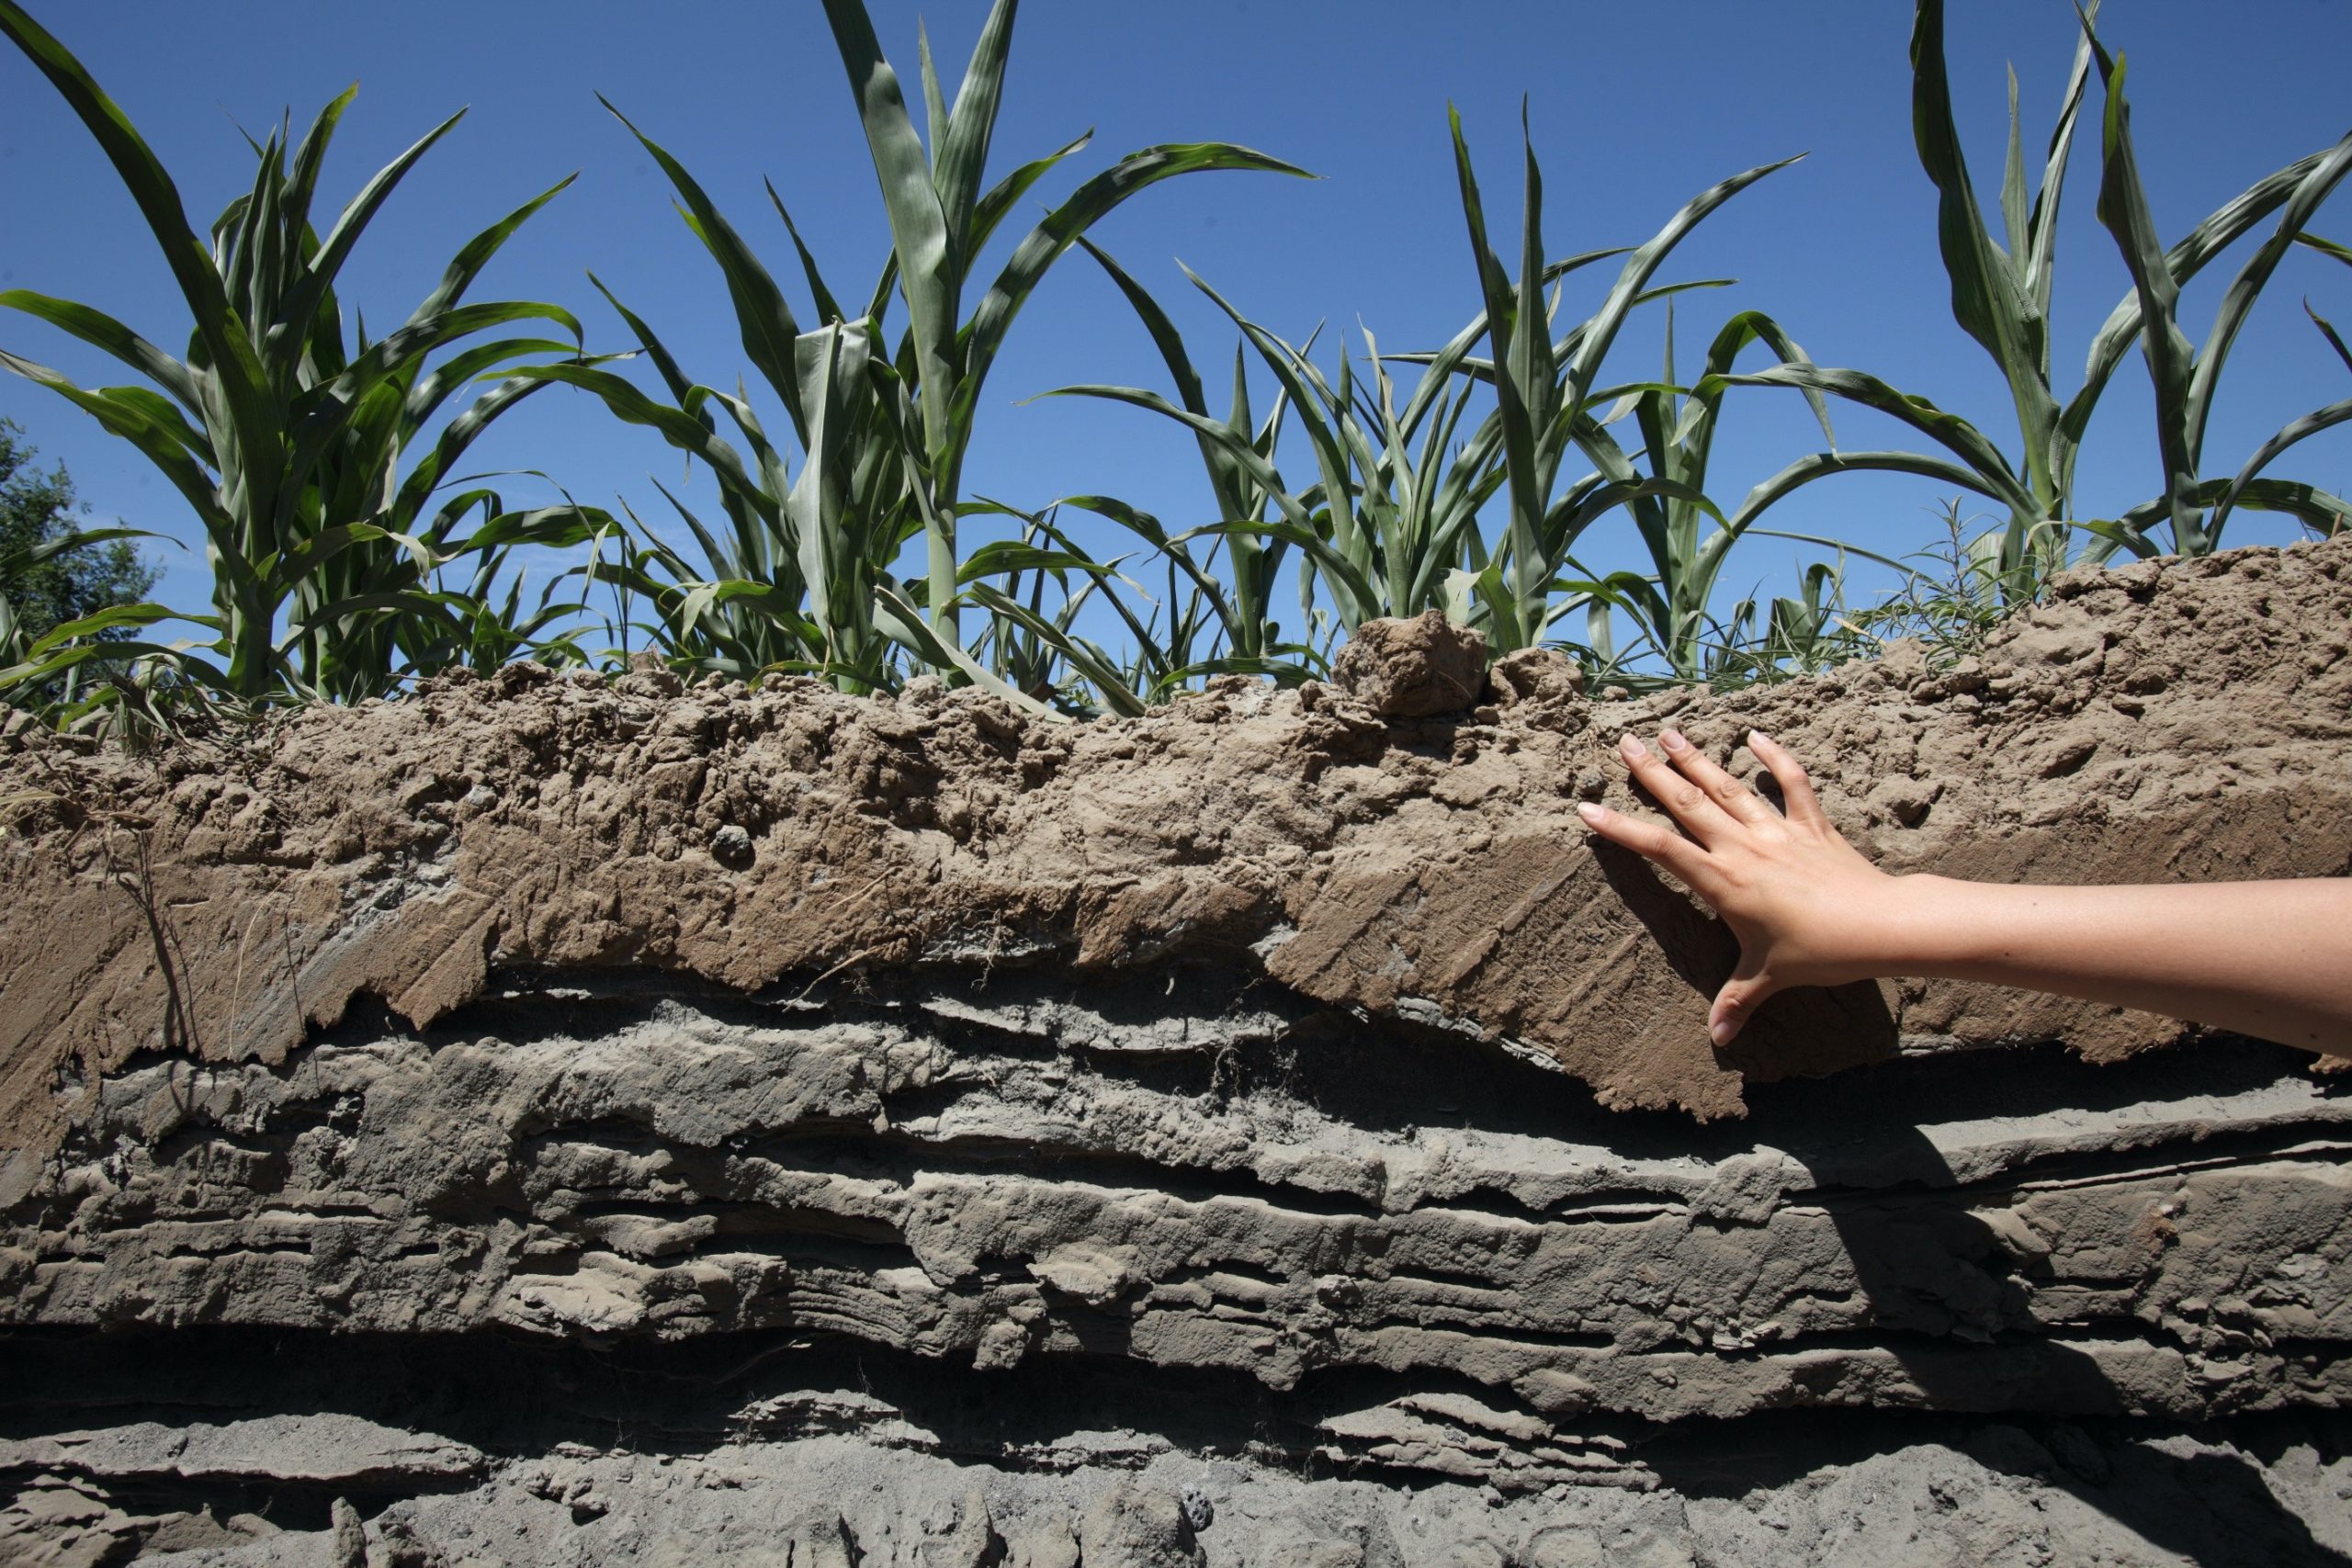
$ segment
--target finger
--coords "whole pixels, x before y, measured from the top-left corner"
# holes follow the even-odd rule
[[[1664,867],[1686,884],[1704,894],[1706,886],[1713,884],[1705,851],[1690,840],[1657,823],[1633,818],[1589,802],[1578,807],[1579,815],[1593,832]]]
[[[1745,783],[1726,772],[1678,731],[1670,728],[1660,730],[1660,742],[1674,767],[1708,794],[1726,814],[1741,821],[1752,823],[1771,820],[1779,815]]]
[[[1744,955],[1733,976],[1720,988],[1710,1010],[1709,1032],[1712,1043],[1720,1048],[1735,1039],[1753,1016],[1758,1007],[1779,988],[1764,972],[1761,965]]]
[[[1775,740],[1761,732],[1751,730],[1747,739],[1750,751],[1762,761],[1780,786],[1789,818],[1827,831],[1834,832],[1805,772],[1795,757]]]
[[[1635,780],[1690,833],[1703,845],[1711,845],[1734,828],[1734,820],[1699,786],[1629,732],[1621,738],[1621,752]]]

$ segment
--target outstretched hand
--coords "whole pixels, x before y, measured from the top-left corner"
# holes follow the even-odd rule
[[[1592,831],[1662,866],[1704,898],[1734,931],[1742,948],[1738,966],[1715,997],[1709,1017],[1709,1035],[1718,1046],[1733,1039],[1766,998],[1791,986],[1842,984],[1883,973],[1873,947],[1899,880],[1875,868],[1838,832],[1824,813],[1803,767],[1788,751],[1759,732],[1749,733],[1747,746],[1778,783],[1787,810],[1776,809],[1672,728],[1660,732],[1661,758],[1628,732],[1620,746],[1634,779],[1668,811],[1684,832],[1592,804],[1578,808]]]
[[[1878,871],[1830,825],[1800,763],[1772,739],[1751,731],[1747,746],[1778,783],[1787,809],[1778,810],[1669,728],[1660,734],[1661,758],[1628,733],[1621,746],[1633,775],[1682,830],[1588,804],[1579,809],[1592,831],[1659,864],[1709,902],[1739,939],[1741,959],[1710,1009],[1710,1035],[1719,1046],[1735,1037],[1764,999],[1782,988],[1907,975],[2034,988],[2182,1019],[2352,1058],[2352,879],[2339,876],[2160,886],[2006,886]]]

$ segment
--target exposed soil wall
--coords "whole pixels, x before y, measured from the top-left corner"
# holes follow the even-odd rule
[[[1406,627],[1350,659],[1346,684],[1282,694],[1231,681],[1140,721],[1054,728],[933,685],[870,703],[789,681],[682,690],[664,673],[558,680],[528,668],[130,759],[16,728],[1,762],[0,1118],[0,1554],[190,1551],[192,1561],[710,1561],[1034,1562],[1800,1562],[1928,1543],[1947,1560],[2344,1561],[2343,1408],[2352,1398],[2352,1100],[2299,1054],[2140,1015],[1964,986],[1891,983],[1779,997],[1731,1053],[1708,1047],[1702,1019],[1734,949],[1681,891],[1581,831],[1577,799],[1627,801],[1614,739],[1668,719],[1721,757],[1757,725],[1807,759],[1831,815],[1886,865],[2022,880],[2122,880],[2352,873],[2352,542],[2073,577],[1978,662],[1934,671],[1911,649],[1826,678],[1734,694],[1589,702],[1563,664],[1521,655],[1459,712]]]
[[[667,673],[557,680],[532,666],[429,684],[413,701],[301,711],[253,739],[124,761],[20,729],[6,768],[17,817],[0,921],[0,1050],[12,1143],[53,1143],[63,1110],[48,1089],[63,1063],[90,1078],[159,1045],[207,1061],[277,1060],[366,993],[424,1029],[484,992],[492,970],[687,974],[738,991],[926,967],[1135,969],[1182,949],[1256,972],[1319,1003],[1456,1023],[1544,1053],[1614,1104],[1736,1115],[1743,1080],[1823,1072],[1917,1044],[2060,1039],[2101,1060],[2179,1036],[2165,1021],[1959,986],[1883,986],[1778,998],[1730,1055],[1711,1051],[1691,998],[1729,969],[1729,938],[1645,866],[1590,844],[1572,813],[1579,795],[1627,802],[1614,739],[1670,718],[1700,744],[1747,769],[1737,738],[1762,726],[1807,759],[1833,817],[1890,867],[2012,879],[2100,881],[2346,873],[2352,548],[2340,543],[2078,576],[2003,636],[1989,660],[1935,673],[1914,655],[1736,694],[1588,704],[1564,681],[1530,680],[1525,701],[1393,721],[1329,687],[1283,694],[1233,678],[1141,721],[1055,727],[922,682],[895,702],[844,698],[795,679],[681,691]]]

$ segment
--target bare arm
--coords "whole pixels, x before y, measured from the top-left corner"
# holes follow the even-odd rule
[[[1781,786],[1785,816],[1670,730],[1661,732],[1662,758],[1628,734],[1622,746],[1634,776],[1669,811],[1685,833],[1592,805],[1579,808],[1593,831],[1664,866],[1712,904],[1741,941],[1742,961],[1711,1009],[1710,1036],[1728,1042],[1765,998],[1782,988],[1902,975],[1966,979],[2055,992],[2154,1011],[2338,1055],[2352,1056],[2352,878],[2146,886],[2010,886],[1879,872],[1827,822],[1800,763],[1775,741],[1752,732],[1748,746]]]

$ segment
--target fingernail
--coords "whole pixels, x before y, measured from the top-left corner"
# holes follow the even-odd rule
[[[1771,738],[1760,730],[1752,728],[1747,732],[1747,740],[1751,749],[1760,740],[1770,744]]]
[[[1606,814],[1604,808],[1593,803],[1581,803],[1577,808],[1579,816],[1588,823],[1598,823]]]
[[[1678,752],[1688,749],[1690,742],[1678,731],[1671,728],[1661,729],[1659,738],[1662,745],[1668,752]]]
[[[1629,731],[1621,737],[1621,751],[1629,758],[1636,759],[1648,755],[1647,749],[1637,736]]]
[[[1728,1021],[1714,1022],[1710,1029],[1710,1037],[1713,1044],[1719,1047],[1729,1043],[1735,1034],[1735,1028]]]

